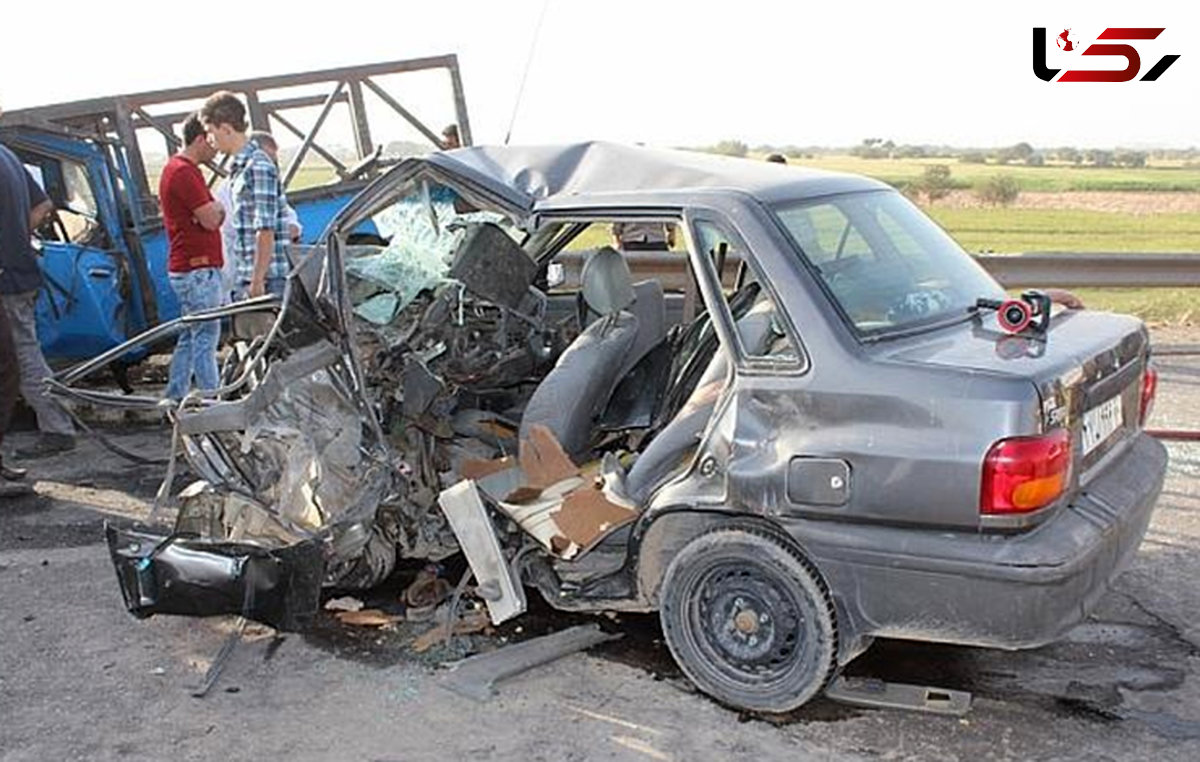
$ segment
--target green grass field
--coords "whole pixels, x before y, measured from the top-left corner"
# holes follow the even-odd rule
[[[802,166],[867,175],[893,185],[901,185],[920,176],[927,165],[942,164],[950,167],[952,180],[957,188],[970,188],[978,180],[998,175],[1010,176],[1016,179],[1022,191],[1200,191],[1200,168],[1186,168],[1178,166],[1151,166],[1144,168],[1103,168],[1055,164],[1038,167],[1019,165],[974,164],[960,162],[955,158],[888,159],[868,159],[845,155],[830,155],[804,159],[789,159],[789,163]]]
[[[1116,252],[1200,252],[1200,214],[1137,214],[1065,209],[993,208],[942,208],[935,205],[924,209],[970,253],[989,252],[1012,253],[1042,251]]]
[[[1200,316],[1195,313],[1200,302],[1200,289],[1188,288],[1156,288],[1148,289],[1126,288],[1111,288],[1107,289],[1073,289],[1074,293],[1082,299],[1087,308],[1134,315],[1151,324],[1168,324],[1173,325],[1194,324]]]

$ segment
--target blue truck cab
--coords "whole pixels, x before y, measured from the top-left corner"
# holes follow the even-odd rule
[[[385,83],[407,72],[441,70],[448,74],[450,96],[443,105],[441,118],[457,125],[464,144],[470,142],[470,130],[456,56],[448,55],[100,98],[0,113],[0,141],[14,151],[51,198],[56,211],[36,234],[36,249],[45,282],[37,301],[38,330],[44,354],[55,365],[70,364],[98,355],[157,325],[179,316],[179,306],[167,279],[168,244],[157,199],[157,175],[142,148],[143,140],[162,139],[166,156],[179,150],[178,126],[209,93],[228,89],[243,96],[252,128],[293,135],[301,143],[281,172],[289,200],[303,227],[302,243],[314,243],[339,210],[379,172],[407,154],[442,148],[440,137],[385,89]],[[426,142],[378,142],[368,116],[368,97],[392,111]],[[326,164],[330,182],[304,187],[297,179],[307,159]],[[224,181],[227,156],[204,171],[212,188]],[[301,129],[294,111],[321,109],[310,129]],[[338,112],[349,116],[349,128],[338,134],[326,118]],[[300,86],[333,91],[301,97],[284,97]],[[357,232],[369,243],[380,237],[370,221]],[[342,135],[351,138],[354,146],[333,145]],[[324,148],[317,138],[322,128],[328,137]]]

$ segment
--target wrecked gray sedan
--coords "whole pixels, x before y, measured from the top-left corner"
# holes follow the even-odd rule
[[[407,160],[363,191],[333,222],[321,246],[299,252],[285,298],[233,305],[225,313],[267,313],[271,329],[230,356],[219,392],[189,397],[173,414],[177,444],[198,480],[178,496],[178,524],[172,534],[110,530],[110,546],[128,607],[138,615],[242,613],[280,627],[302,627],[316,612],[321,588],[363,588],[384,580],[399,557],[439,559],[462,551],[494,623],[522,615],[530,588],[559,610],[658,611],[670,651],[698,688],[733,706],[778,712],[802,705],[877,636],[1010,648],[1034,647],[1056,639],[1084,616],[1139,546],[1164,477],[1166,450],[1141,430],[1155,388],[1146,329],[1130,317],[1079,310],[1057,311],[1031,297],[1037,325],[1013,325],[1001,287],[901,194],[870,179],[704,155],[592,143],[565,147],[464,149]],[[92,362],[57,385],[60,395],[87,395],[71,383],[102,365]]]

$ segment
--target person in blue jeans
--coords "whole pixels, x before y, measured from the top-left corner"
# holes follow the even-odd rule
[[[168,161],[160,179],[159,198],[169,242],[168,272],[170,284],[179,301],[181,315],[189,315],[221,306],[223,299],[222,270],[223,260],[220,230],[225,211],[212,197],[199,167],[215,158],[216,150],[208,141],[205,130],[197,114],[184,122],[184,148]],[[166,397],[180,401],[188,392],[194,382],[197,389],[210,390],[220,386],[216,355],[221,331],[219,319],[185,325],[179,336],[171,363]]]
[[[36,412],[39,431],[38,439],[31,445],[17,450],[17,457],[32,459],[68,452],[75,448],[75,429],[67,412],[48,394],[45,381],[52,375],[42,353],[36,327],[35,303],[43,281],[30,234],[53,213],[53,205],[42,188],[27,171],[19,157],[0,143],[0,312],[4,313],[5,330],[13,354],[0,362],[0,387],[10,390],[15,383],[23,400]],[[0,469],[7,477],[16,472],[0,464]],[[9,403],[16,401],[6,394]]]

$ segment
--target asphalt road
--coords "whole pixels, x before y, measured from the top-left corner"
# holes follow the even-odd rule
[[[348,628],[325,618],[315,633],[275,639],[260,632],[236,649],[214,690],[203,700],[190,695],[231,627],[229,619],[132,618],[125,613],[101,537],[102,521],[143,518],[162,472],[159,467],[131,465],[88,440],[75,453],[37,463],[37,495],[0,500],[0,760],[212,759],[371,760],[475,759],[579,760],[804,759],[1123,759],[1200,760],[1200,447],[1200,443],[1171,443],[1169,477],[1145,543],[1091,618],[1062,642],[1042,649],[1013,653],[882,640],[851,666],[855,674],[970,691],[975,702],[965,718],[847,707],[822,698],[788,717],[752,716],[729,710],[694,692],[672,664],[652,616],[604,620],[605,628],[627,633],[624,639],[512,678],[489,702],[478,703],[441,687],[437,662],[455,656],[443,648],[416,656],[407,646],[422,624],[383,631]],[[1200,429],[1200,357],[1163,357],[1160,394],[1151,426]],[[131,450],[161,457],[167,445],[163,431],[144,427],[108,433]],[[490,642],[569,625],[581,620],[541,611],[491,637]]]

